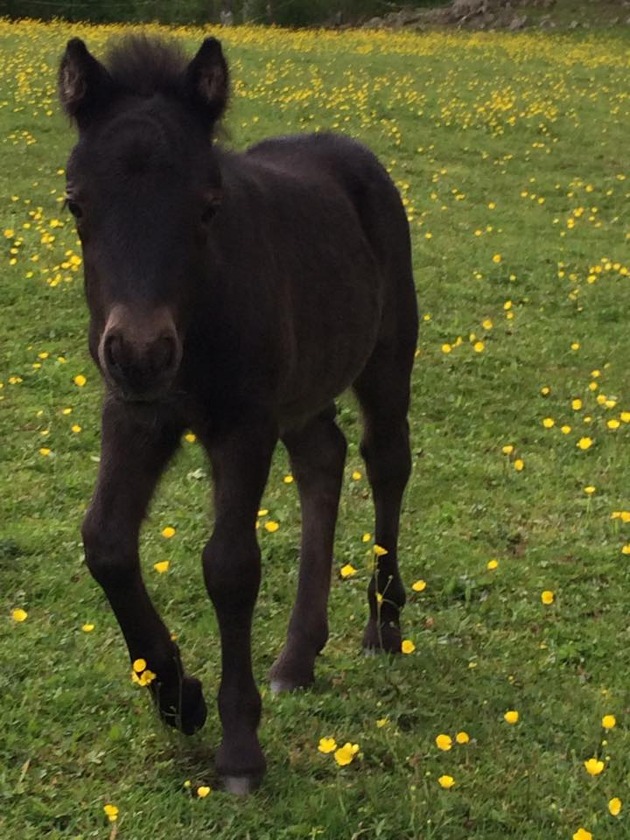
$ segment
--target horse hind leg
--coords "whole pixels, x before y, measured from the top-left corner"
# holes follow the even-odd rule
[[[302,516],[302,531],[299,575],[297,595],[289,624],[286,644],[271,669],[270,676],[272,691],[279,692],[307,686],[313,682],[315,659],[327,641],[328,633],[327,609],[330,586],[334,536],[346,453],[346,440],[335,422],[336,407],[332,404],[328,409],[313,418],[302,428],[288,432],[282,438],[289,454],[292,469],[299,491]]]
[[[407,600],[398,567],[398,539],[400,514],[403,494],[411,472],[411,458],[408,420],[410,371],[413,363],[414,347],[378,348],[353,386],[363,412],[364,428],[361,450],[372,491],[375,510],[375,551],[373,573],[368,586],[369,619],[363,637],[363,646],[366,651],[382,650],[393,654],[401,651],[400,611]]]

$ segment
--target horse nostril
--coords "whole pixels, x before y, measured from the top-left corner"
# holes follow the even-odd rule
[[[112,372],[120,372],[123,366],[122,353],[122,337],[117,333],[109,333],[104,340],[103,349],[104,358],[107,368]]]
[[[173,368],[176,358],[176,341],[174,337],[170,335],[166,335],[160,337],[153,345],[150,352],[150,366],[156,372],[168,372]]]

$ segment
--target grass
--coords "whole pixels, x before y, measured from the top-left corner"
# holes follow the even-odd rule
[[[55,103],[55,66],[67,37],[79,33],[97,50],[116,29],[26,23],[0,23],[0,131],[4,265],[0,339],[0,523],[0,836],[4,838],[225,838],[386,838],[390,840],[547,840],[628,837],[628,814],[609,815],[610,798],[630,799],[628,544],[630,407],[627,97],[628,43],[625,35],[305,33],[241,29],[222,32],[236,81],[228,131],[236,148],[275,132],[334,127],[366,141],[389,167],[405,199],[411,224],[422,328],[414,377],[413,433],[414,467],[402,522],[401,555],[406,583],[426,580],[424,592],[410,591],[404,628],[416,651],[391,661],[359,655],[370,553],[371,505],[359,453],[356,408],[344,397],[340,417],[350,443],[334,568],[352,563],[358,574],[333,580],[330,636],[313,690],[273,699],[264,687],[267,671],[281,645],[295,585],[299,520],[295,486],[284,482],[287,457],[279,450],[263,503],[280,529],[260,532],[265,572],[255,625],[255,667],[265,698],[261,736],[271,767],[260,792],[243,802],[215,790],[202,800],[198,786],[216,786],[211,759],[220,734],[214,711],[202,733],[188,740],[159,727],[143,689],[132,685],[122,639],[101,593],[83,565],[79,526],[96,474],[100,385],[87,353],[79,248],[69,217],[60,210],[64,162],[73,138]],[[141,540],[146,576],[156,602],[179,639],[188,668],[200,677],[212,701],[219,673],[216,623],[202,584],[199,555],[209,530],[207,466],[196,444],[187,442],[159,491]],[[317,750],[320,737],[359,744],[361,753],[345,769]],[[441,751],[434,738],[466,731],[471,742]],[[582,763],[595,755],[605,760],[604,772],[590,777]],[[203,33],[183,28],[175,33],[191,51]],[[603,714],[615,714],[618,724],[607,733],[600,724]],[[118,821],[108,822],[103,805],[119,807]],[[503,720],[507,709],[520,712],[517,725]],[[437,783],[444,774],[456,780],[450,791]],[[169,559],[169,571],[159,575],[153,564]],[[555,593],[552,605],[541,603],[544,590]]]

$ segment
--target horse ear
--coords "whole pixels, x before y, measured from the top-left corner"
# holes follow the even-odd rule
[[[226,107],[229,93],[229,76],[228,67],[223,54],[220,42],[216,38],[210,37],[204,40],[199,50],[190,63],[186,71],[186,84],[189,94],[196,105],[202,108],[208,121],[214,122],[221,116]]]
[[[67,115],[81,127],[87,120],[95,107],[109,100],[114,90],[114,82],[106,69],[88,50],[84,42],[78,38],[73,38],[68,43],[60,64],[58,78],[58,90],[61,103]]]

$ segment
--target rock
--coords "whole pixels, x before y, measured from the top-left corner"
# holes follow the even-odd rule
[[[527,22],[527,15],[520,16],[516,15],[510,22],[508,25],[508,29],[512,31],[517,31],[522,29],[526,26]]]

